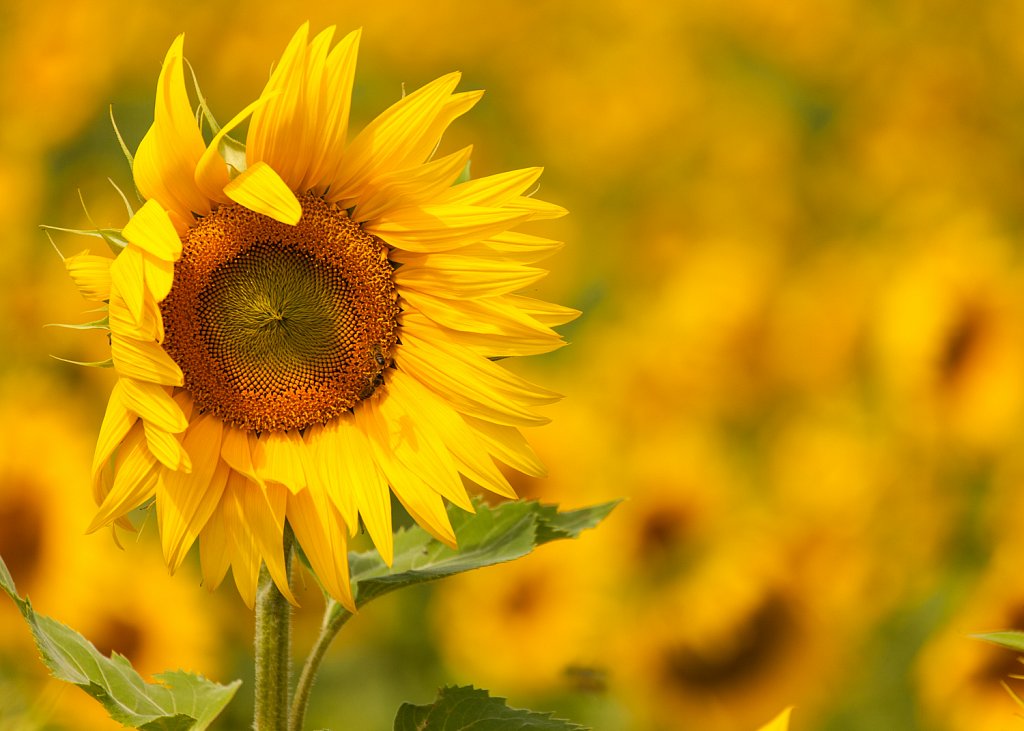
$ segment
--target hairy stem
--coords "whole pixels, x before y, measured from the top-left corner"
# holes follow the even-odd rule
[[[352,615],[332,599],[328,600],[320,633],[303,667],[292,702],[289,726],[290,731],[302,731],[310,693],[323,658],[328,648],[342,627]]]
[[[279,590],[264,565],[261,569],[256,598],[255,655],[256,670],[255,679],[255,704],[254,731],[287,731],[287,712],[290,677],[290,638],[291,606]],[[284,547],[287,574],[290,578],[292,546],[292,532],[287,526],[284,533]]]

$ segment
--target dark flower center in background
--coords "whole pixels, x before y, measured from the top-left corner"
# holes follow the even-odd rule
[[[0,492],[4,496],[0,500],[0,553],[18,587],[30,588],[42,558],[44,522],[42,508],[34,497],[40,493],[30,482],[15,475],[0,477],[5,484]]]
[[[764,598],[733,631],[733,642],[712,652],[701,650],[682,644],[667,648],[663,656],[662,677],[667,686],[696,692],[722,690],[739,685],[756,677],[768,667],[779,650],[791,642],[794,629],[794,619],[789,608],[780,596],[770,595]]]
[[[117,652],[133,662],[137,662],[142,653],[145,642],[145,633],[135,622],[114,616],[108,616],[103,618],[102,622],[98,630],[92,633],[92,641],[96,648],[103,654],[108,656],[113,652]]]

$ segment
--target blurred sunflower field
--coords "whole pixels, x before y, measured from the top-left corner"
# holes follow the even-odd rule
[[[0,272],[0,554],[34,607],[78,629],[102,650],[123,652],[144,675],[179,666],[222,682],[241,676],[244,688],[214,728],[245,728],[250,705],[252,616],[230,588],[206,591],[195,554],[170,578],[152,524],[118,548],[105,530],[88,536],[90,455],[114,375],[57,361],[106,359],[105,336],[45,327],[88,311],[40,225],[122,228],[127,213],[110,180],[129,191],[132,180],[110,125],[110,112],[133,150],[153,119],[152,92],[164,50],[179,32],[213,112],[227,119],[257,94],[296,26],[364,28],[352,117],[363,124],[409,89],[458,68],[464,89],[486,89],[484,100],[445,135],[444,152],[474,143],[473,175],[543,164],[542,196],[572,213],[531,230],[567,243],[546,265],[553,273],[525,293],[584,311],[564,332],[570,346],[510,367],[567,396],[528,437],[550,470],[544,480],[509,474],[519,495],[572,508],[622,497],[610,519],[580,540],[548,545],[525,559],[390,596],[356,615],[328,656],[308,716],[312,728],[387,729],[402,701],[425,702],[444,684],[478,684],[516,705],[549,711],[599,730],[747,731],[794,705],[793,731],[981,731],[1024,728],[1011,692],[1021,667],[1014,654],[970,635],[1024,626],[1024,53],[1024,1],[733,0],[638,5],[618,0],[339,3],[151,2],[0,0],[0,198],[4,259]],[[118,728],[86,694],[48,679],[14,603],[0,600],[0,730],[86,731]],[[312,579],[298,587],[296,659],[316,637],[322,600]],[[64,256],[83,250],[82,239],[55,232],[53,242]]]

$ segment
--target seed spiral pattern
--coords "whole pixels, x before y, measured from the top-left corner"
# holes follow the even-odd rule
[[[255,431],[300,429],[326,423],[371,394],[381,384],[396,338],[399,309],[386,243],[362,230],[341,210],[310,193],[299,197],[303,212],[299,223],[292,227],[237,205],[224,205],[197,223],[183,238],[183,254],[175,265],[173,289],[161,304],[165,330],[164,348],[182,369],[185,385],[198,408],[240,428]]]

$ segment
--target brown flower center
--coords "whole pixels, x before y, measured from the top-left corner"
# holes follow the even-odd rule
[[[380,385],[396,339],[399,306],[385,243],[361,230],[345,213],[312,194],[299,197],[304,214],[297,225],[289,226],[235,204],[222,206],[191,229],[183,239],[183,254],[175,266],[173,288],[161,305],[166,333],[164,347],[182,369],[186,386],[200,411],[209,411],[239,428],[258,431],[298,429],[326,423],[371,394]]]

